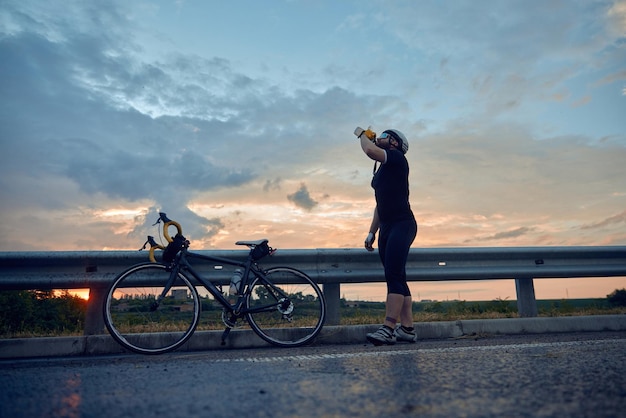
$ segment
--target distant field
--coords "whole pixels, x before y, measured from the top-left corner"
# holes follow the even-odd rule
[[[453,301],[413,302],[414,322],[442,321],[468,319],[514,318],[518,316],[516,301],[505,300],[481,301]],[[537,300],[539,316],[547,317],[592,315],[626,314],[626,307],[611,307],[606,298],[602,299]],[[347,325],[368,324],[381,322],[385,314],[385,304],[381,302],[342,301],[341,312],[341,324]]]
[[[66,294],[56,297],[47,293],[33,294],[29,292],[7,291],[0,294],[0,338],[35,337],[45,336],[82,335],[86,304],[84,299]],[[518,317],[516,301],[499,299],[490,301],[451,301],[413,302],[413,322],[451,321],[465,319],[479,319],[512,318]],[[626,306],[611,307],[607,298],[601,299],[537,300],[539,316],[547,317],[593,315],[626,314]],[[340,325],[380,324],[385,316],[385,306],[384,302],[348,301],[341,299]],[[209,305],[202,308],[201,324],[211,324],[213,330],[222,327],[220,310],[215,310]]]

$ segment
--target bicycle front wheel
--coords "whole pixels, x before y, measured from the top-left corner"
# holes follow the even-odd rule
[[[253,280],[250,290],[247,294],[246,306],[248,311],[246,315],[250,326],[262,339],[274,345],[282,347],[294,347],[304,345],[312,341],[320,332],[324,323],[326,311],[325,299],[319,287],[304,272],[288,267],[273,267],[264,272],[268,280],[258,277]]]
[[[104,322],[111,336],[124,347],[134,352],[144,354],[161,354],[178,348],[190,338],[197,326],[200,315],[200,303],[197,291],[186,276],[179,272],[172,285],[168,285],[171,272],[164,264],[143,263],[132,267],[119,275],[114,281],[107,293],[103,308]]]

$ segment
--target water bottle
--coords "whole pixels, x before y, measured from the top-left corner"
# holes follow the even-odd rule
[[[230,281],[229,291],[229,295],[233,296],[238,294],[238,290],[243,276],[242,272],[240,269],[236,269],[233,274]]]

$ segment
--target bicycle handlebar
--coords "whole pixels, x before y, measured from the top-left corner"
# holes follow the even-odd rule
[[[182,229],[181,225],[177,222],[169,219],[166,215],[165,213],[161,212],[159,214],[159,221],[158,219],[157,224],[161,221],[163,221],[164,225],[163,226],[163,234],[168,243],[171,243],[173,240],[169,234],[168,230],[169,226],[175,226],[177,230],[177,234],[178,234],[182,235]]]
[[[174,240],[170,235],[168,229],[171,225],[177,228],[177,236],[182,236],[182,228],[179,223],[168,218],[166,214],[160,211],[158,219],[154,225],[156,225],[163,222],[163,234],[168,243],[172,243]],[[144,250],[150,244],[149,257],[150,261],[156,263],[156,259],[154,255],[155,250],[158,249],[164,250],[167,248],[160,244],[155,241],[153,236],[148,236],[147,240],[139,251]]]
[[[183,248],[189,248],[189,242],[182,234],[182,228],[179,223],[168,218],[165,213],[160,212],[158,220],[152,225],[157,225],[163,221],[163,235],[168,243],[167,247],[157,243],[152,236],[148,236],[146,241],[140,250],[145,249],[148,244],[150,245],[149,254],[150,262],[157,263],[153,252],[157,249],[164,250],[163,260],[168,262],[172,261],[175,255]],[[255,261],[268,255],[272,255],[276,250],[268,245],[267,239],[256,241],[240,241],[236,244],[243,245],[247,245],[251,250],[250,254]],[[177,229],[177,233],[173,239],[170,235],[168,229],[171,225]]]

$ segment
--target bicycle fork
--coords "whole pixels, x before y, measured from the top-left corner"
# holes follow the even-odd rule
[[[151,304],[149,308],[150,312],[154,312],[160,307],[161,301],[165,298],[175,282],[178,277],[178,273],[179,269],[177,268],[173,268],[170,273],[170,276],[160,295],[159,294]]]

